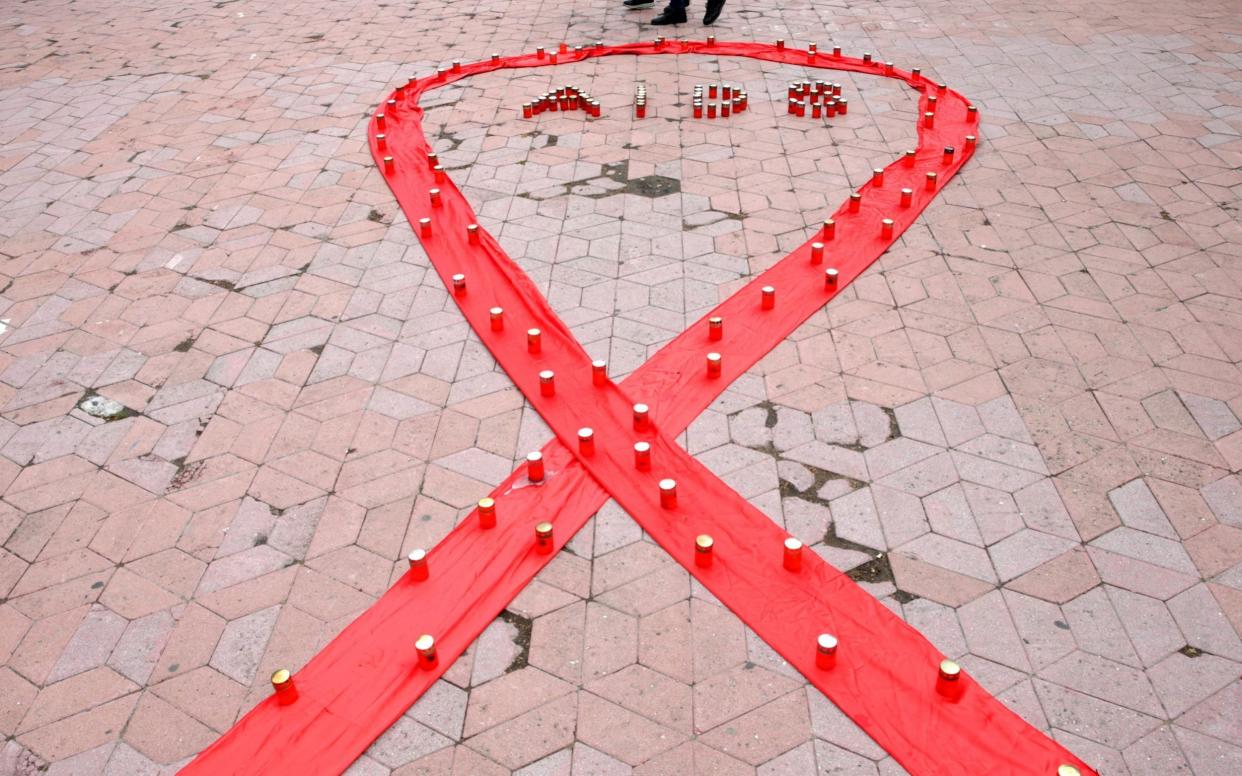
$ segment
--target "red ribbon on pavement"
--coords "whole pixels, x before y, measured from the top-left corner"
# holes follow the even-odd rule
[[[940,678],[941,653],[888,608],[810,551],[795,571],[782,564],[786,533],[672,441],[724,389],[883,254],[972,155],[976,117],[961,94],[880,63],[761,44],[669,42],[590,47],[560,54],[558,64],[611,55],[692,54],[735,56],[897,78],[920,93],[919,116],[930,110],[929,93],[937,98],[932,121],[919,120],[917,153],[894,162],[861,189],[861,204],[838,209],[833,240],[820,232],[708,314],[724,318],[724,338],[710,340],[706,318],[692,325],[620,384],[594,382],[590,358],[529,278],[481,228],[473,241],[465,229],[476,217],[452,181],[431,169],[418,99],[423,93],[466,77],[503,68],[545,66],[550,60],[534,54],[475,63],[410,82],[371,127],[371,149],[410,223],[432,219],[421,243],[472,328],[557,436],[543,448],[546,478],[531,484],[524,465],[493,491],[498,525],[484,528],[474,512],[430,552],[426,580],[408,573],[293,677],[293,689],[265,699],[185,768],[184,773],[338,774],[410,707],[554,555],[611,495],[675,559],[913,774],[1055,774],[1067,766],[1092,775],[1086,764],[1005,707],[964,672],[951,681]],[[651,422],[645,431],[634,430],[631,413],[635,401],[651,406]],[[651,471],[634,468],[633,442],[651,444]],[[423,632],[435,637],[436,659],[421,659],[413,644]],[[536,544],[533,527],[543,521],[554,526],[550,549]],[[676,481],[677,505],[662,504],[657,482]],[[524,332],[533,327],[542,330],[541,353],[529,353]],[[839,645],[831,656],[819,652],[817,636],[831,633]],[[594,429],[593,451],[580,451],[578,428]],[[694,546],[704,533],[714,539],[709,563]],[[553,394],[540,390],[539,371],[555,372]],[[720,376],[708,375],[706,353],[720,353]],[[489,310],[503,307],[503,328],[492,329]],[[823,263],[812,261],[811,242],[825,242]],[[760,304],[764,286],[776,289],[775,306]],[[428,191],[440,188],[440,206],[431,205]],[[829,267],[838,270],[835,285],[824,280]],[[901,189],[912,189],[911,203],[902,205]]]

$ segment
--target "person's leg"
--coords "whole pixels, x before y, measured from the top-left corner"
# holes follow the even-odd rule
[[[683,23],[687,21],[686,9],[689,0],[669,0],[668,4],[662,13],[650,22],[654,25],[663,25]]]
[[[704,25],[711,25],[717,20],[724,6],[725,0],[707,0],[705,13],[703,19]]]

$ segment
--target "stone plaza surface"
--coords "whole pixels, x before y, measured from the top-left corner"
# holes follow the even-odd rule
[[[272,669],[299,667],[402,574],[409,549],[432,546],[549,433],[462,321],[369,156],[365,121],[392,86],[446,63],[558,44],[652,39],[651,11],[626,12],[616,3],[110,2],[6,4],[0,41],[0,774],[171,773],[269,693]],[[1235,2],[1234,0],[729,4],[713,31],[721,39],[833,43],[944,79],[981,107],[980,151],[890,252],[723,394],[679,440],[727,483],[882,600],[1022,716],[1107,774],[1242,774],[1242,173],[1242,17]],[[876,167],[914,144],[914,94],[887,80],[839,74],[851,112],[828,123],[784,114],[784,90],[802,68],[705,56],[624,58],[482,76],[429,96],[426,132],[486,227],[528,272],[587,349],[620,377],[809,234]],[[431,690],[356,763],[350,774],[877,774],[905,772],[611,505],[606,506]],[[602,99],[602,118],[556,113],[520,120],[519,103],[570,80]],[[689,118],[692,85],[723,80],[747,86],[751,111],[715,122]],[[629,107],[638,80],[648,85],[649,118],[636,122]],[[702,37],[696,2],[690,23],[664,34]]]

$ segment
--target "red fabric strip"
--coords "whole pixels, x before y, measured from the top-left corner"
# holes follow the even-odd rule
[[[712,312],[725,318],[726,338],[709,343],[705,320],[688,329],[621,384],[592,385],[589,358],[529,279],[488,234],[470,246],[464,227],[475,220],[469,205],[451,182],[432,179],[417,99],[423,92],[459,78],[504,67],[537,67],[549,62],[528,55],[466,66],[444,78],[413,81],[386,118],[387,149],[379,149],[372,126],[372,150],[378,160],[395,157],[387,178],[409,220],[432,217],[432,233],[422,244],[447,285],[452,274],[465,273],[468,290],[454,295],[466,319],[560,439],[544,447],[548,481],[531,487],[520,469],[495,490],[499,526],[482,530],[473,514],[432,550],[428,581],[405,577],[296,674],[297,701],[264,700],[185,769],[186,773],[337,773],[346,767],[423,693],[551,557],[534,549],[533,525],[552,521],[558,550],[610,494],[676,559],[912,773],[1055,773],[1061,763],[1094,773],[1069,752],[1024,722],[965,675],[946,693],[937,691],[936,668],[941,656],[923,637],[845,576],[807,551],[800,572],[786,572],[780,563],[785,533],[671,441],[728,385],[835,294],[823,284],[823,268],[836,266],[841,289],[882,254],[971,155],[963,140],[973,131],[963,96],[897,70],[893,75],[921,91],[920,114],[926,109],[928,88],[939,97],[934,128],[920,125],[918,154],[912,167],[899,160],[886,168],[884,185],[867,184],[857,213],[843,206],[823,265],[811,265],[809,241]],[[561,63],[600,55],[690,53],[740,56],[883,75],[883,65],[755,44],[671,42],[595,48],[560,56]],[[834,666],[822,669],[815,660],[815,635],[827,631],[841,640]],[[420,668],[412,641],[423,632],[436,636],[439,663]],[[655,429],[639,435],[630,426],[630,408],[635,400],[651,405]],[[702,532],[715,537],[714,561],[707,568],[694,565],[693,539]],[[660,508],[655,482],[668,476],[678,482],[679,508]],[[635,472],[631,446],[637,438],[652,443],[653,471]],[[576,430],[583,425],[595,428],[596,452],[575,460]],[[705,374],[704,356],[710,349],[723,354],[723,375],[713,380]],[[524,331],[533,325],[544,331],[542,355],[527,354]],[[536,375],[542,368],[556,371],[557,395],[541,396]],[[761,310],[758,288],[767,284],[777,288],[776,309]],[[490,331],[488,309],[499,304],[505,311],[505,331]],[[912,206],[900,208],[897,197],[904,186],[915,190]],[[432,208],[426,192],[440,187],[443,206]],[[880,221],[887,217],[896,222],[891,236],[881,236]],[[924,188],[928,169],[938,173],[935,189]],[[946,144],[958,150],[947,164],[941,154]]]

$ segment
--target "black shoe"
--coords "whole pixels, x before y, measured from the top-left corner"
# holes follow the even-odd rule
[[[675,11],[667,9],[658,16],[652,19],[650,23],[657,26],[684,23],[688,20],[684,10],[679,10]]]
[[[711,25],[717,20],[724,6],[725,0],[707,0],[706,8],[703,20],[703,25]]]
[[[654,0],[624,0],[623,5],[626,8],[631,10],[648,8],[654,5]]]

